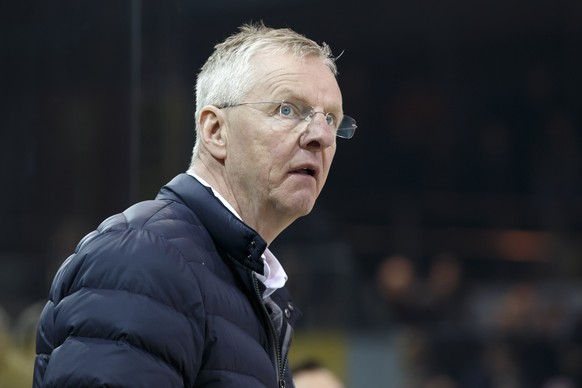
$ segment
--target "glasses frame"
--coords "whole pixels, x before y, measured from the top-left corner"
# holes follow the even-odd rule
[[[344,115],[337,128],[333,128],[337,137],[345,139],[350,139],[354,136],[357,125],[355,119],[346,115]],[[281,114],[281,108],[286,104],[296,105],[286,100],[281,101],[266,101],[244,102],[233,104],[228,104],[216,105],[220,109],[232,108],[247,105],[272,104],[278,104],[279,116],[284,119],[290,119]],[[306,115],[301,114],[300,120],[302,120],[309,123],[316,113],[320,113],[324,115],[327,123],[327,118],[333,113],[329,112],[317,111],[312,107],[307,105],[306,107],[309,108],[309,113]]]

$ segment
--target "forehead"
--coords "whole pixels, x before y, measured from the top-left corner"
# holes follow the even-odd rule
[[[311,56],[303,58],[298,58],[291,54],[277,55],[260,54],[253,59],[256,71],[257,82],[250,92],[255,98],[281,100],[288,98],[298,98],[314,106],[318,106],[334,108],[341,108],[342,100],[341,92],[336,79],[330,68],[319,57]]]

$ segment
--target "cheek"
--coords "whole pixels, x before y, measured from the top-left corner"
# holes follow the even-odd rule
[[[277,143],[274,143],[265,149],[262,158],[258,161],[263,170],[268,171],[268,178],[271,185],[277,185],[287,172],[287,162],[291,157],[286,147],[282,146],[281,142]]]
[[[322,165],[323,168],[320,183],[321,187],[319,188],[321,192],[321,190],[326,181],[330,171],[332,163],[335,153],[335,148],[324,151]]]
[[[323,157],[323,161],[324,169],[327,177],[327,173],[328,174],[332,164],[335,154],[336,149],[335,146],[334,146],[324,151]]]
[[[264,137],[259,141],[255,141],[250,144],[246,151],[248,153],[244,157],[247,164],[246,169],[251,176],[257,186],[257,190],[272,189],[278,186],[286,173],[286,163],[289,158],[288,148],[284,146],[280,138],[273,140]]]

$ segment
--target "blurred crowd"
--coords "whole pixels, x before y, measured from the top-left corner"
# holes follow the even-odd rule
[[[408,367],[406,373],[412,387],[435,388],[572,388],[582,386],[582,283],[564,281],[554,282],[547,280],[480,284],[466,281],[462,264],[458,258],[448,253],[433,257],[425,273],[421,273],[409,257],[401,255],[388,256],[379,264],[374,286],[374,297],[365,297],[368,302],[366,310],[374,313],[370,320],[397,333],[400,353]]]
[[[37,321],[44,304],[35,303],[23,310],[18,316],[14,318],[9,315],[7,311],[0,306],[0,388],[29,388],[32,384],[33,367],[34,363],[36,330]]]

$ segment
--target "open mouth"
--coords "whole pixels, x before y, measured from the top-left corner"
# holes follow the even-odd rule
[[[296,170],[293,172],[295,173],[304,175],[315,176],[315,170],[307,168],[304,168]]]

